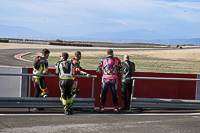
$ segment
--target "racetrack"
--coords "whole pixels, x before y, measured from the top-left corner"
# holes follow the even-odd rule
[[[63,114],[61,110],[57,109],[47,109],[47,111],[37,112],[25,112],[21,109],[17,111],[13,111],[9,112],[0,111],[0,132],[13,133],[20,133],[25,132],[32,133],[39,132],[50,133],[59,132],[63,133],[66,132],[97,133],[107,133],[109,132],[124,133],[128,132],[133,133],[179,133],[195,133],[199,132],[199,125],[200,115],[199,111],[179,110],[148,110],[141,112],[134,110],[131,112],[122,112],[119,114],[113,114],[113,109],[106,109],[105,114],[98,114],[96,109],[92,114],[89,110],[84,110],[74,111],[77,112],[73,115],[67,116]]]
[[[20,60],[16,60],[14,57],[15,55],[23,53],[32,52],[40,52],[43,50],[41,49],[47,48],[52,52],[75,51],[79,50],[80,51],[105,51],[105,55],[106,55],[106,51],[110,48],[106,47],[84,47],[66,46],[56,46],[50,45],[32,44],[24,44],[6,43],[0,43],[0,58],[1,58],[0,62],[0,66],[11,66],[28,67],[32,67],[33,64],[30,62],[25,62]],[[115,51],[132,51],[157,50],[167,50],[167,48],[111,48],[112,49]],[[54,64],[50,64],[50,67],[54,67]]]
[[[107,108],[106,109],[104,114],[97,113],[98,109],[96,107],[93,113],[88,110],[76,110],[74,115],[70,116],[65,116],[62,109],[46,109],[43,111],[34,112],[32,108],[30,113],[25,109],[14,109],[10,108],[8,109],[0,108],[0,132],[4,133],[5,132],[10,133],[17,132],[15,133],[30,132],[54,132],[80,132],[84,133],[89,132],[91,133],[96,132],[113,132],[120,133],[124,132],[147,133],[158,133],[156,132],[165,133],[184,133],[189,132],[194,133],[199,132],[200,127],[199,126],[200,114],[200,110],[187,110],[149,109],[141,111],[142,110],[133,109],[132,112],[123,111],[119,114],[114,114],[113,109]],[[51,52],[72,51],[80,50],[81,51],[105,51],[110,48],[92,47],[91,48],[85,47],[78,47],[56,46],[43,45],[7,44],[0,43],[0,66],[32,67],[32,63],[19,60],[15,59],[14,55],[22,53],[31,52],[40,52],[44,48],[48,48]],[[117,51],[144,50],[143,48],[138,49],[134,48],[133,49],[111,48]],[[147,50],[153,50],[151,49],[144,49]]]

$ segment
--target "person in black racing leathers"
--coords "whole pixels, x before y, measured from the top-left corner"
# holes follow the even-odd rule
[[[38,56],[34,59],[33,74],[41,74],[45,75],[48,74],[48,61],[45,59],[48,59],[50,51],[47,49],[43,49],[42,52],[42,56]],[[47,89],[45,81],[45,77],[41,76],[33,76],[32,81],[33,79],[35,90],[34,97],[47,97],[48,93],[48,89]],[[43,108],[33,108],[36,110],[43,110]]]
[[[75,54],[75,58],[72,59],[72,62],[74,67],[73,68],[73,75],[86,75],[88,78],[92,76],[91,75],[84,71],[84,69],[80,66],[80,62],[82,55],[81,57],[81,53],[80,51],[76,51]],[[79,78],[77,77],[73,77],[73,85],[72,90],[73,98],[77,98],[79,94],[78,81]]]
[[[124,104],[124,107],[121,108],[121,110],[129,110],[130,104],[131,94],[132,90],[132,86],[133,80],[130,78],[133,77],[133,74],[135,70],[135,66],[134,62],[129,61],[129,57],[128,55],[124,55],[124,62],[122,62],[121,77],[121,96],[123,100]],[[129,96],[127,100],[127,90],[128,92],[128,96]]]
[[[59,75],[59,86],[61,91],[61,95],[62,103],[64,107],[64,112],[66,115],[70,115],[73,114],[73,104],[72,91],[73,79],[72,74],[73,76],[73,63],[71,61],[67,61],[68,57],[68,53],[64,52],[63,52],[61,57],[61,61],[58,61],[55,66],[56,70],[56,75]]]

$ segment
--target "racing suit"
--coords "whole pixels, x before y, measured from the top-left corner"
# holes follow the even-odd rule
[[[68,113],[72,114],[73,110],[73,104],[72,93],[73,77],[72,78],[73,72],[73,63],[72,65],[71,61],[64,60],[62,61],[58,61],[55,66],[56,70],[55,74],[58,75],[59,75],[59,87],[60,87],[62,103],[64,107],[65,114],[70,114]]]
[[[72,60],[73,66],[73,75],[79,75],[79,74],[83,75],[87,75],[87,73],[83,71],[82,67],[80,67],[80,62],[77,58],[73,58]],[[78,77],[73,77],[73,82],[72,93],[74,98],[77,98],[79,93],[78,82]]]
[[[35,89],[35,92],[34,97],[46,97],[48,93],[48,89],[47,89],[45,81],[45,77],[41,76],[42,77],[38,76],[33,76],[33,80]],[[34,59],[33,74],[48,74],[48,62],[45,58],[41,56],[38,56]]]
[[[117,89],[117,85],[118,81],[117,80],[119,72],[120,74],[121,68],[121,60],[116,57],[110,56],[106,58],[102,58],[97,69],[97,72],[100,73],[101,73],[102,70],[102,74],[103,72],[102,81],[102,88],[100,98],[100,109],[103,108],[104,108],[106,100],[107,91],[109,86],[111,86],[111,89],[113,98],[114,108],[117,109],[119,104],[118,103]]]
[[[135,70],[135,65],[134,63],[127,60],[123,62],[122,61],[121,77],[121,92],[122,90],[121,96],[123,100],[124,104],[124,108],[122,109],[129,109],[130,105],[131,94],[132,90],[132,86],[133,80],[130,78],[133,77],[133,74]],[[127,101],[127,90],[128,91],[128,95],[129,97]]]

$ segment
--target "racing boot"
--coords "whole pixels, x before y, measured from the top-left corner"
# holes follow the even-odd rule
[[[68,109],[68,105],[65,105],[64,108],[64,114],[69,115]]]
[[[114,106],[114,111],[117,115],[119,112],[118,106]]]
[[[48,89],[42,90],[42,91],[41,95],[40,93],[41,97],[46,98],[48,95]]]
[[[104,113],[104,106],[102,105],[100,105],[99,113]]]
[[[67,109],[69,114],[67,115],[72,115],[73,113],[73,104],[71,103],[68,104],[68,109]]]

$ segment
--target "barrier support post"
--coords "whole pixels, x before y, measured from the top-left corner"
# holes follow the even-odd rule
[[[29,76],[29,93],[28,95],[30,98],[31,94],[31,82],[32,76]],[[30,108],[28,108],[28,112],[30,112]]]
[[[94,98],[94,84],[95,78],[93,76],[92,81],[92,98]],[[93,109],[91,109],[91,112],[93,112]]]
[[[133,79],[132,87],[131,98],[130,96],[131,99],[128,100],[131,101],[131,100],[134,94],[134,89],[135,79]],[[131,113],[131,103],[129,106],[129,110]],[[129,103],[130,103],[131,102],[129,102]]]

